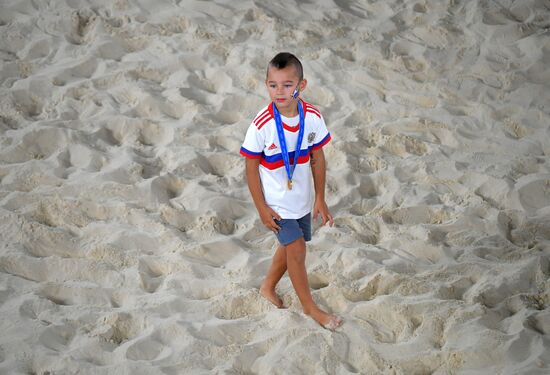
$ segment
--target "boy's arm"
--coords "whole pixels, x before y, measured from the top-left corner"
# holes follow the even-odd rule
[[[330,226],[333,226],[333,218],[326,204],[325,199],[326,164],[323,149],[321,148],[312,151],[312,158],[311,167],[313,176],[315,192],[315,200],[313,212],[313,221],[317,220],[318,213],[321,214],[322,221],[322,225],[325,225],[328,221]]]
[[[259,171],[260,159],[252,158],[246,158],[246,176],[248,185],[252,198],[257,209],[262,223],[269,229],[275,232],[279,232],[280,228],[275,222],[274,218],[281,221],[281,217],[270,207],[266,204],[261,185]]]

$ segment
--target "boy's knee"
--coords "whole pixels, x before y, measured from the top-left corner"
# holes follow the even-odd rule
[[[286,249],[287,259],[295,260],[299,260],[300,261],[304,259],[305,259],[306,249],[305,245],[305,241],[301,238],[285,246]]]

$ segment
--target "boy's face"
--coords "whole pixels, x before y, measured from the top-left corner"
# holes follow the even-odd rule
[[[307,82],[305,79],[300,81],[298,74],[294,66],[288,66],[282,69],[278,69],[273,67],[269,68],[266,80],[266,86],[271,100],[276,104],[278,109],[283,115],[288,114],[294,115],[296,108],[297,99],[292,98],[292,94],[297,87],[297,85],[300,92],[305,89]]]

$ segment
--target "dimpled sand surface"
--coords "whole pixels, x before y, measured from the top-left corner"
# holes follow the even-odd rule
[[[1,0],[0,9],[0,374],[169,374],[549,374],[550,363],[550,0],[289,1]],[[287,275],[277,288],[288,309],[278,310],[259,297],[258,289],[276,246],[275,237],[262,227],[247,188],[239,149],[252,117],[268,102],[264,84],[266,62],[278,51],[291,51],[302,59],[309,84],[302,96],[321,110],[334,140],[327,147],[327,202],[336,218],[334,228],[315,226],[306,262],[315,301],[346,319],[340,330],[331,333],[304,316]]]

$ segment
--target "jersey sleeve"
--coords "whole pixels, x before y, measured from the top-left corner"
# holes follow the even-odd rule
[[[240,154],[248,158],[257,159],[261,158],[265,144],[264,137],[262,132],[256,128],[253,122],[248,129],[243,143],[240,150]]]
[[[331,136],[327,128],[323,116],[318,116],[316,123],[316,129],[314,141],[312,148],[314,150],[320,149],[324,146],[331,140]]]

